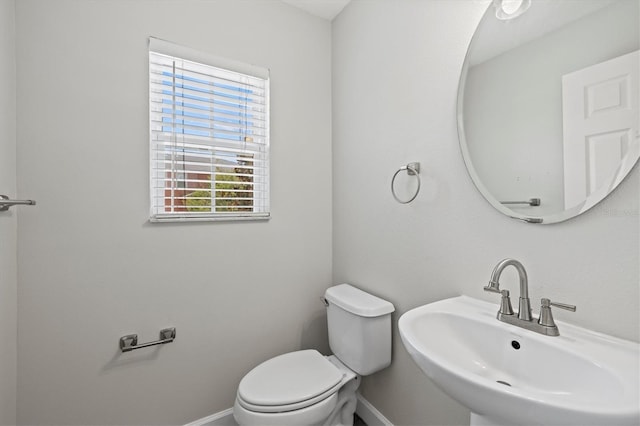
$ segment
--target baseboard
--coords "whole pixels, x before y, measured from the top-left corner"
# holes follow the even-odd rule
[[[187,424],[186,426],[238,426],[238,425],[233,416],[233,410],[234,409],[230,408]]]
[[[359,393],[357,395],[358,402],[356,410],[356,414],[369,426],[395,426],[368,401]],[[231,408],[211,415],[187,424],[186,426],[238,426],[238,425],[233,416],[233,409]]]
[[[369,426],[394,426],[392,422],[391,422],[381,413],[367,400],[359,393],[357,393],[358,405],[357,403],[356,414]]]

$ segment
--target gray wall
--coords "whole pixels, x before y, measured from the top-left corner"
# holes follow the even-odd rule
[[[0,425],[16,424],[16,380],[17,354],[16,349],[17,321],[17,261],[16,256],[18,207],[6,212],[0,212]],[[16,198],[16,140],[15,105],[16,100],[15,83],[15,25],[13,0],[0,0],[0,194]]]
[[[18,422],[31,425],[152,424],[183,424],[233,406],[238,381],[252,366],[276,354],[308,347],[326,348],[324,309],[317,299],[331,283],[331,112],[330,23],[276,1],[120,0],[21,0],[16,2],[18,170],[20,192],[38,200],[38,207],[22,210],[18,230],[19,314]],[[174,224],[149,224],[147,38],[151,35],[216,55],[271,68],[272,218],[269,222]],[[141,342],[157,339],[161,327],[177,326],[177,341],[159,348],[120,354],[118,337],[136,332]]]
[[[347,281],[394,302],[398,315],[420,304],[460,294],[498,302],[481,290],[496,262],[507,256],[521,259],[529,271],[532,298],[546,297],[579,305],[576,314],[557,312],[556,318],[638,341],[638,194],[640,177],[637,168],[612,196],[583,216],[558,225],[532,226],[502,217],[483,200],[468,177],[456,142],[455,103],[459,73],[469,40],[488,2],[437,0],[356,0],[331,24],[274,1],[20,0],[17,4],[17,121],[10,111],[0,117],[10,143],[0,145],[12,157],[12,120],[17,122],[18,194],[38,199],[37,207],[21,209],[18,226],[19,318],[18,420],[20,424],[182,424],[232,406],[236,384],[247,370],[272,355],[309,346],[326,350],[324,312],[316,299],[329,284]],[[270,68],[272,73],[272,220],[267,223],[148,225],[148,147],[146,39],[150,34],[215,54]],[[466,424],[469,412],[436,389],[410,360],[395,332],[393,366],[364,380],[363,395],[396,424]],[[411,161],[423,162],[421,195],[410,205],[397,205],[389,191],[390,178],[398,167]],[[177,326],[177,341],[161,348],[121,355],[116,347],[119,336],[137,331],[142,341],[156,339],[159,328]],[[11,35],[1,45],[0,89],[12,95],[10,62]],[[0,291],[8,290],[8,313],[15,312],[15,276],[0,281]],[[14,215],[0,217],[0,225],[15,235]],[[15,255],[2,244],[0,262],[15,262]],[[10,373],[16,362],[3,358],[0,371]],[[505,272],[505,286],[515,291],[516,277]],[[15,322],[0,329],[15,340]],[[11,395],[11,384],[1,383],[0,396]]]
[[[394,323],[407,310],[432,301],[461,294],[498,303],[496,297],[481,291],[496,263],[505,256],[522,260],[529,274],[531,298],[547,297],[579,306],[576,313],[558,311],[555,318],[624,338],[639,341],[639,203],[640,175],[637,167],[612,195],[586,214],[566,222],[550,226],[530,225],[501,216],[477,192],[464,167],[457,139],[455,107],[458,79],[468,44],[488,1],[412,0],[354,0],[333,23],[333,236],[334,282],[349,281],[395,303]],[[406,353],[395,328],[392,367],[363,380],[362,394],[396,425],[468,424],[468,411],[444,395],[421,372]],[[412,204],[400,205],[393,200],[389,187],[392,174],[402,165],[412,161],[421,161],[423,186],[419,196]],[[505,271],[504,286],[517,294],[517,280],[513,271]]]

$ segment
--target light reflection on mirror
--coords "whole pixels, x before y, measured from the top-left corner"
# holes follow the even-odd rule
[[[532,0],[494,0],[493,3],[495,10],[496,18],[500,20],[508,20],[513,19],[523,14],[530,6]]]
[[[458,97],[458,123],[462,153],[471,177],[480,191],[495,208],[508,216],[535,222],[552,223],[569,219],[589,209],[612,191],[632,169],[640,155],[638,134],[639,124],[638,50],[640,46],[640,0],[532,0],[529,9],[516,19],[502,21],[495,17],[495,2],[490,4],[474,35],[463,68]],[[540,205],[500,203],[526,201],[539,197]]]

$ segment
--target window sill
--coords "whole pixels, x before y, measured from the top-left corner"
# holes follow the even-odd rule
[[[203,222],[218,222],[225,221],[229,222],[236,221],[266,221],[271,218],[270,213],[257,213],[255,214],[247,214],[243,215],[231,214],[219,214],[213,215],[207,214],[197,215],[174,215],[176,214],[168,215],[152,215],[149,220],[152,223],[180,223]]]

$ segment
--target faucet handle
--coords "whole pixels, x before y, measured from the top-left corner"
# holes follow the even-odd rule
[[[499,314],[506,315],[513,315],[514,313],[511,303],[508,290],[503,290],[499,292],[502,294]]]
[[[542,298],[541,301],[541,306],[544,307],[554,306],[563,309],[568,310],[574,312],[576,312],[577,308],[575,305],[572,305],[561,303],[549,301],[551,300],[547,298]]]
[[[574,312],[577,310],[576,306],[562,303],[553,302],[547,298],[542,298],[541,301],[540,315],[539,317],[538,324],[547,327],[556,327],[555,321],[554,321],[551,310],[551,305],[556,307]]]

